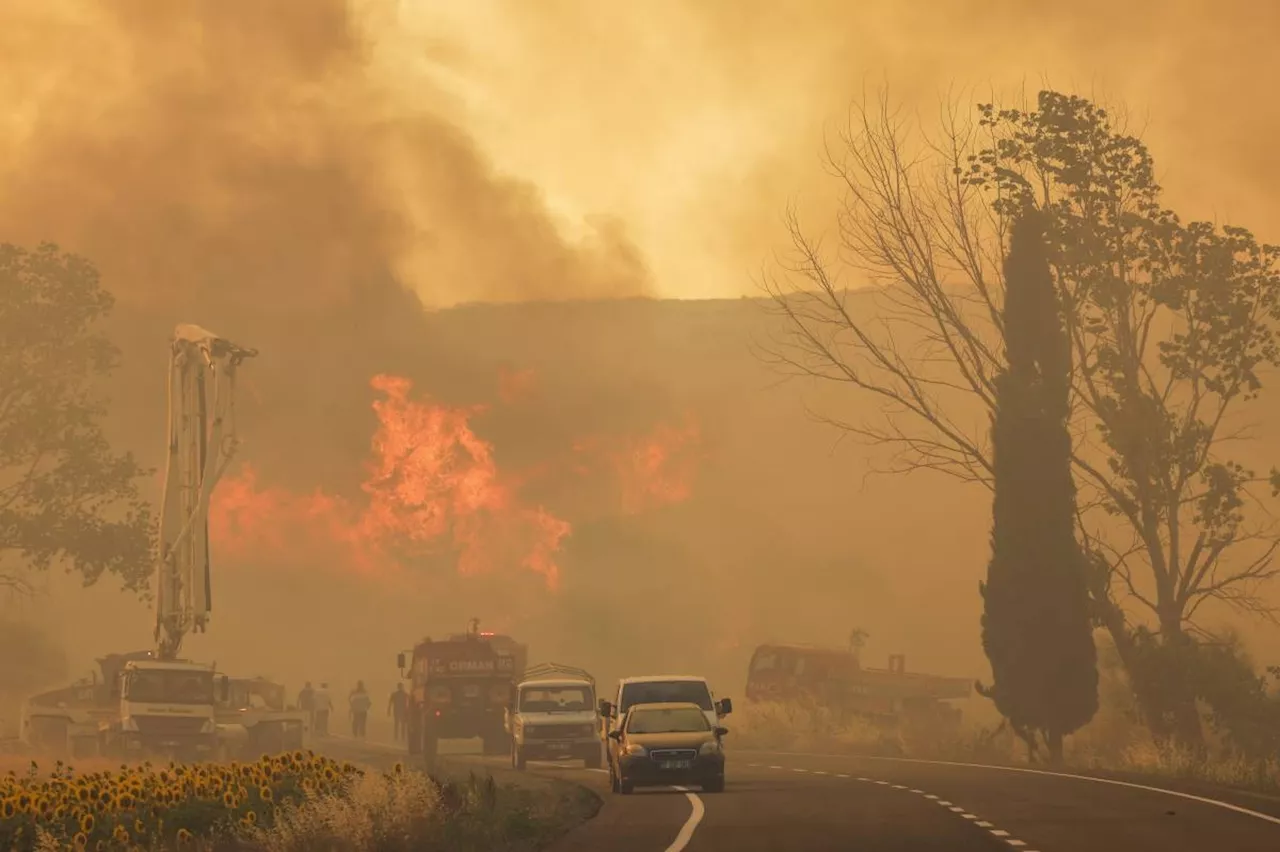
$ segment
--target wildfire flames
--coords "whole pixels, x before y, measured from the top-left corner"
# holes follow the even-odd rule
[[[620,442],[599,438],[579,441],[574,449],[581,456],[577,468],[581,474],[598,475],[591,460],[605,458],[620,489],[621,510],[626,514],[638,514],[664,505],[683,502],[691,496],[696,463],[696,450],[702,437],[696,423],[690,421],[679,427],[661,423],[647,435],[625,439]]]
[[[469,424],[484,406],[450,407],[412,396],[412,383],[404,378],[381,375],[370,380],[379,397],[372,404],[379,424],[373,437],[362,499],[354,500],[317,490],[306,495],[260,483],[257,471],[248,464],[219,484],[210,507],[210,533],[220,550],[239,557],[269,553],[274,560],[322,547],[359,571],[376,574],[404,568],[407,559],[426,554],[451,554],[460,573],[470,574],[517,566],[542,576],[550,589],[559,585],[561,545],[572,529],[569,521],[523,497],[520,487],[529,480],[499,471],[491,444],[477,436]],[[700,438],[695,424],[678,429],[660,424],[649,436],[612,442],[596,439],[574,445],[579,474],[603,458],[619,489],[622,511],[631,513],[688,499],[692,489],[692,448]],[[525,372],[517,384],[528,387],[532,376]]]

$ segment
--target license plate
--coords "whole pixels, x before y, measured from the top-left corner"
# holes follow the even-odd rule
[[[675,761],[662,761],[660,764],[660,768],[664,770],[683,770],[691,768],[691,761],[685,760],[677,760]]]

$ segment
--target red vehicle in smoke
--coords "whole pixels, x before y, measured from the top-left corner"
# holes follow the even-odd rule
[[[425,639],[414,647],[411,662],[402,651],[397,660],[403,676],[411,680],[407,733],[409,753],[431,761],[437,754],[439,740],[482,738],[484,754],[508,754],[511,741],[503,723],[513,688],[522,676],[527,664],[528,648],[511,637],[479,631],[478,620],[473,620],[471,630],[439,640]]]
[[[750,702],[793,702],[824,708],[844,720],[859,718],[881,724],[895,724],[900,721],[928,721],[934,723],[958,723],[961,711],[945,702],[969,697],[972,691],[972,680],[907,672],[903,655],[890,655],[888,669],[863,667],[857,650],[795,644],[767,644],[757,647],[751,659],[745,695]]]

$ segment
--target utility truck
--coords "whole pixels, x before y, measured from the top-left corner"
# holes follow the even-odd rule
[[[235,418],[235,385],[238,366],[257,353],[192,324],[176,326],[169,353],[166,472],[159,525],[155,578],[156,615],[153,650],[109,655],[98,661],[103,675],[30,698],[23,715],[21,736],[31,745],[78,755],[94,753],[119,757],[157,755],[189,760],[213,756],[225,750],[223,741],[240,742],[247,736],[231,696],[231,678],[218,676],[215,665],[180,659],[181,645],[188,634],[205,632],[212,608],[208,511],[213,491],[238,449]]]
[[[582,759],[587,768],[597,769],[602,766],[602,750],[596,727],[596,690],[594,677],[584,669],[553,663],[547,663],[530,667],[513,690],[506,716],[505,727],[511,739],[511,761],[514,769],[524,770],[528,760],[551,760]]]

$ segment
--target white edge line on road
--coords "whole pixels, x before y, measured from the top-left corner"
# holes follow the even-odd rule
[[[1011,767],[962,762],[873,756],[762,752],[790,757],[813,758],[875,760],[904,763],[971,768],[1063,778],[1153,792],[1217,807],[1274,824],[1280,825],[1280,818],[1228,802],[1169,789],[1113,779],[1021,767]]]
[[[691,805],[691,814],[680,830],[673,842],[668,846],[665,852],[682,852],[690,842],[697,827],[705,815],[705,807],[699,796],[691,792],[685,787],[678,786],[673,788],[678,791],[684,792]]]

